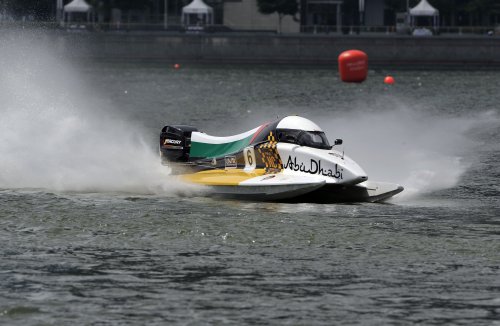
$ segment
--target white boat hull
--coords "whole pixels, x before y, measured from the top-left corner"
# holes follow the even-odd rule
[[[211,196],[245,200],[272,201],[285,201],[301,202],[324,203],[361,202],[383,202],[403,191],[403,187],[396,184],[379,182],[372,182],[368,181],[355,185],[337,185],[327,184],[323,181],[297,184],[290,183],[286,184],[272,184],[264,185],[252,184],[233,186],[210,186],[207,191]]]
[[[390,183],[366,181],[355,185],[338,185],[328,184],[315,191],[309,193],[300,199],[306,202],[327,203],[350,202],[382,202],[387,200],[404,190],[402,186]]]

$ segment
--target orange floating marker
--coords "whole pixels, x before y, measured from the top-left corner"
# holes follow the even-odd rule
[[[359,83],[364,81],[367,77],[368,71],[368,57],[366,53],[362,51],[358,50],[349,50],[341,53],[338,58],[339,70],[340,76],[342,81],[347,82],[355,82]]]
[[[389,85],[393,85],[395,82],[394,78],[391,76],[386,76],[384,80],[384,83]]]
[[[176,65],[175,63],[173,67],[175,68],[173,69],[179,69],[180,68],[180,64],[176,63]]]

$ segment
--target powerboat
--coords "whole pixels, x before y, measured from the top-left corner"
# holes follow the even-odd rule
[[[368,181],[368,177],[364,170],[354,161],[337,148],[343,143],[342,139],[336,139],[331,145],[322,129],[312,121],[299,116],[288,116],[261,125],[244,133],[227,137],[217,137],[201,132],[195,127],[184,125],[167,125],[161,130],[159,149],[162,164],[170,167],[172,173],[185,182],[203,186],[209,195],[248,200],[328,203],[341,202],[382,202],[403,191],[403,187],[393,183]]]

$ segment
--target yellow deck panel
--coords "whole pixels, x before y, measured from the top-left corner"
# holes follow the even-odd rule
[[[240,169],[236,169],[220,170],[211,170],[203,171],[192,174],[182,175],[181,178],[182,180],[187,182],[205,185],[217,186],[235,186],[239,185],[239,183],[255,177],[257,177],[265,174],[265,169],[256,169],[250,172],[246,172]]]

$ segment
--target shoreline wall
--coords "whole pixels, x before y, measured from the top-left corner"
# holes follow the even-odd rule
[[[139,33],[85,33],[56,32],[52,36],[58,50],[62,50],[64,55],[77,59],[85,59],[111,61],[138,61],[184,63],[245,64],[290,64],[313,65],[336,65],[339,53],[349,49],[358,49],[368,53],[370,65],[411,67],[426,66],[442,67],[451,66],[460,67],[475,66],[500,67],[500,37],[447,37],[443,36],[425,37],[397,36],[390,35],[370,36],[265,35],[247,34],[201,34],[195,35],[183,34]]]

